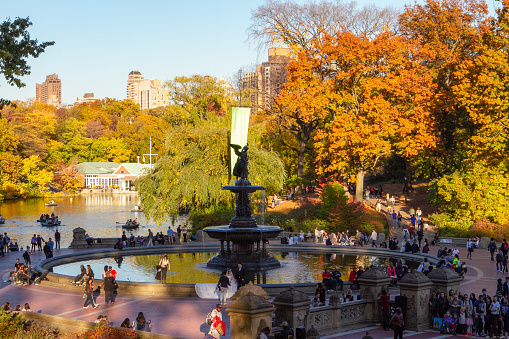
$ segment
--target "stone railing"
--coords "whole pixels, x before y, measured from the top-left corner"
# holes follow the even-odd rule
[[[307,316],[306,324],[306,328],[311,328],[312,326],[322,334],[322,335],[329,332],[340,332],[360,327],[366,323],[366,300],[359,300],[335,305],[331,305],[311,308]]]

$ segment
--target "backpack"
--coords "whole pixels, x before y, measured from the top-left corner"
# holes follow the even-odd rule
[[[28,251],[25,251],[23,254],[23,258],[26,260],[28,260],[29,256]]]
[[[508,251],[509,249],[509,247],[507,243],[503,243],[503,249],[504,251]]]

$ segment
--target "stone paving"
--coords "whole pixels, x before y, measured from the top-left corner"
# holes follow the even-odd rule
[[[173,298],[157,296],[151,296],[117,295],[115,305],[104,305],[104,296],[100,293],[96,294],[96,298],[100,305],[97,309],[83,309],[82,288],[76,287],[76,290],[62,290],[42,285],[18,286],[8,282],[9,272],[13,270],[15,259],[19,257],[23,263],[22,252],[11,252],[0,258],[0,303],[10,302],[11,306],[22,305],[27,301],[35,312],[88,321],[94,321],[98,315],[106,315],[113,324],[119,326],[126,317],[134,319],[140,311],[144,313],[147,319],[152,320],[152,332],[183,338],[203,338],[208,331],[208,327],[205,323],[205,317],[214,307],[217,301],[194,298]],[[489,294],[495,293],[497,277],[505,279],[505,274],[496,272],[495,265],[490,259],[490,253],[486,250],[476,250],[473,254],[473,260],[467,259],[468,272],[461,286],[461,293],[480,293],[483,288],[487,288]],[[364,330],[350,332],[324,337],[325,338],[362,338],[367,329],[375,339],[392,338],[392,332],[386,332],[376,327],[370,327]],[[404,337],[421,338],[448,338],[453,336],[442,335],[436,332],[424,332],[416,333],[407,331]],[[42,252],[37,252],[31,257],[33,265],[44,259]],[[223,312],[223,318],[227,325],[226,339],[230,337],[229,326],[229,318],[224,307]],[[55,255],[77,252],[82,250],[61,249],[55,251]],[[466,254],[466,248],[460,248],[460,258],[464,258]],[[439,247],[431,247],[430,253],[435,254]]]

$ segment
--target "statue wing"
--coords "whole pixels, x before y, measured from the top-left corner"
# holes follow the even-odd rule
[[[242,146],[235,144],[230,144],[230,147],[234,149],[235,154],[238,156],[240,156],[240,151],[242,148]]]

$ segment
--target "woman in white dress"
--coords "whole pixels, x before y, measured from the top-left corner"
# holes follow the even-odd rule
[[[215,287],[217,287],[217,283],[209,284],[195,284],[195,290],[197,294],[200,298],[207,299],[218,299],[219,295],[219,290]],[[232,270],[228,269],[226,275],[229,280],[230,284],[227,291],[225,298],[227,299],[234,295],[237,290],[237,283],[233,276]]]
[[[228,277],[230,284],[229,288],[228,286],[228,291],[226,297],[229,298],[237,291],[238,287],[237,283],[235,279],[231,270],[232,269],[228,269],[227,272],[226,276]]]

